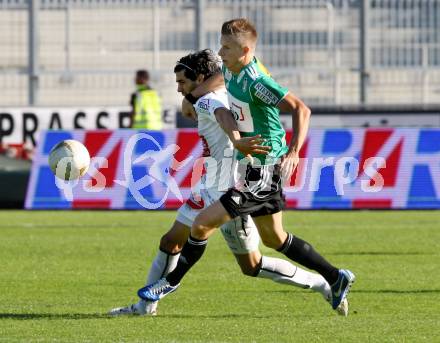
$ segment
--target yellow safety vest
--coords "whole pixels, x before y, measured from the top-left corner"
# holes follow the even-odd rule
[[[162,120],[162,115],[161,100],[159,96],[155,90],[149,89],[141,89],[136,92],[134,103],[133,128],[140,129],[157,130],[161,130],[163,125]]]

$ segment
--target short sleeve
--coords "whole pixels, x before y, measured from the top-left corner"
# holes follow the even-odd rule
[[[216,121],[215,112],[218,108],[224,108],[229,109],[228,101],[226,96],[220,96],[214,93],[210,93],[211,96],[200,98],[196,104],[195,104],[198,114],[204,115],[208,117],[213,121]]]
[[[249,89],[252,98],[257,104],[271,106],[277,106],[281,100],[285,97],[288,92],[288,89],[281,86],[274,80],[268,76],[263,76],[254,81],[251,85]]]

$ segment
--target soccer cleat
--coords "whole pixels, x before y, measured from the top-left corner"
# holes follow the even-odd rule
[[[141,303],[141,300],[140,302],[124,307],[114,308],[107,313],[111,316],[141,316],[145,315],[156,316],[157,314],[156,310],[157,304],[154,302],[148,302],[145,307],[145,305]]]
[[[349,303],[347,298],[344,298],[336,309],[337,314],[343,316],[348,316]],[[332,300],[331,293],[327,293],[329,294],[323,295],[326,302],[330,304],[331,307],[332,305]]]
[[[174,285],[176,286],[171,286],[169,282],[164,277],[154,283],[146,286],[138,290],[138,296],[142,299],[148,301],[157,301],[161,299],[170,293],[174,292],[178,288],[180,284]]]
[[[157,301],[153,302],[147,301],[146,304],[146,314],[153,316],[156,316],[157,314],[157,309],[158,303]],[[143,301],[142,299],[141,301]]]
[[[346,298],[351,286],[355,280],[355,276],[350,270],[340,269],[338,278],[336,282],[331,286],[332,296],[332,307],[335,311],[345,298]]]
[[[347,317],[348,315],[349,308],[349,304],[347,298],[344,298],[336,309],[337,314],[343,316]]]
[[[125,307],[120,307],[110,310],[108,314],[112,316],[122,316],[137,315],[141,316],[145,314],[146,314],[146,310],[138,306],[135,306],[138,304],[133,304]]]

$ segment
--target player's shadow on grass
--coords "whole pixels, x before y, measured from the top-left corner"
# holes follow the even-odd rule
[[[440,293],[440,289],[430,289],[410,290],[398,290],[390,289],[376,290],[373,289],[369,290],[353,290],[350,292],[355,293],[375,293],[373,294],[381,293],[402,294],[429,294]]]
[[[54,314],[44,313],[0,313],[0,320],[4,319],[21,320],[67,320],[99,319],[112,319],[117,318],[104,314],[69,313]],[[242,314],[237,314],[229,313],[231,314],[211,315],[199,315],[177,314],[163,315],[159,317],[166,318],[193,318],[214,319],[249,318],[249,314],[244,313]],[[269,316],[261,315],[254,316],[252,318],[262,319],[269,318],[273,318],[273,315]]]
[[[58,319],[69,320],[93,319],[110,318],[110,316],[106,314],[96,313],[62,313],[58,314],[44,313],[0,313],[0,320],[4,319],[23,320],[40,320],[47,319],[60,320]]]
[[[328,253],[327,255],[367,255],[376,256],[397,256],[416,255],[434,255],[434,253],[420,252],[410,252],[412,251],[406,252],[400,252],[380,251],[360,251],[356,252],[342,252]]]
[[[264,314],[258,315],[254,314],[250,315],[249,313],[238,314],[230,313],[224,314],[215,314],[211,315],[207,314],[206,315],[202,314],[166,314],[158,316],[158,318],[167,318],[167,319],[171,318],[182,319],[189,318],[212,319],[250,319],[248,318],[257,319],[266,319],[271,318],[282,317],[283,316],[271,315],[262,315]]]
[[[370,293],[375,294],[379,293],[402,294],[431,294],[440,293],[440,289],[421,289],[417,290],[391,289],[381,289],[377,290],[375,289],[363,290],[355,289],[350,292],[351,293]],[[273,293],[283,293],[287,294],[291,293],[291,290],[267,290],[264,292]],[[305,293],[312,294],[310,290],[296,290],[296,293]]]

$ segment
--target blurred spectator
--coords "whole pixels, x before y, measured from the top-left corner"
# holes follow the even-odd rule
[[[136,91],[132,94],[130,103],[132,107],[132,128],[138,129],[161,130],[163,126],[162,119],[161,99],[156,91],[149,86],[149,74],[147,70],[138,70],[135,77]]]
[[[34,148],[29,146],[25,144],[0,144],[0,155],[3,155],[9,157],[9,158],[27,160],[32,160],[34,152]]]

